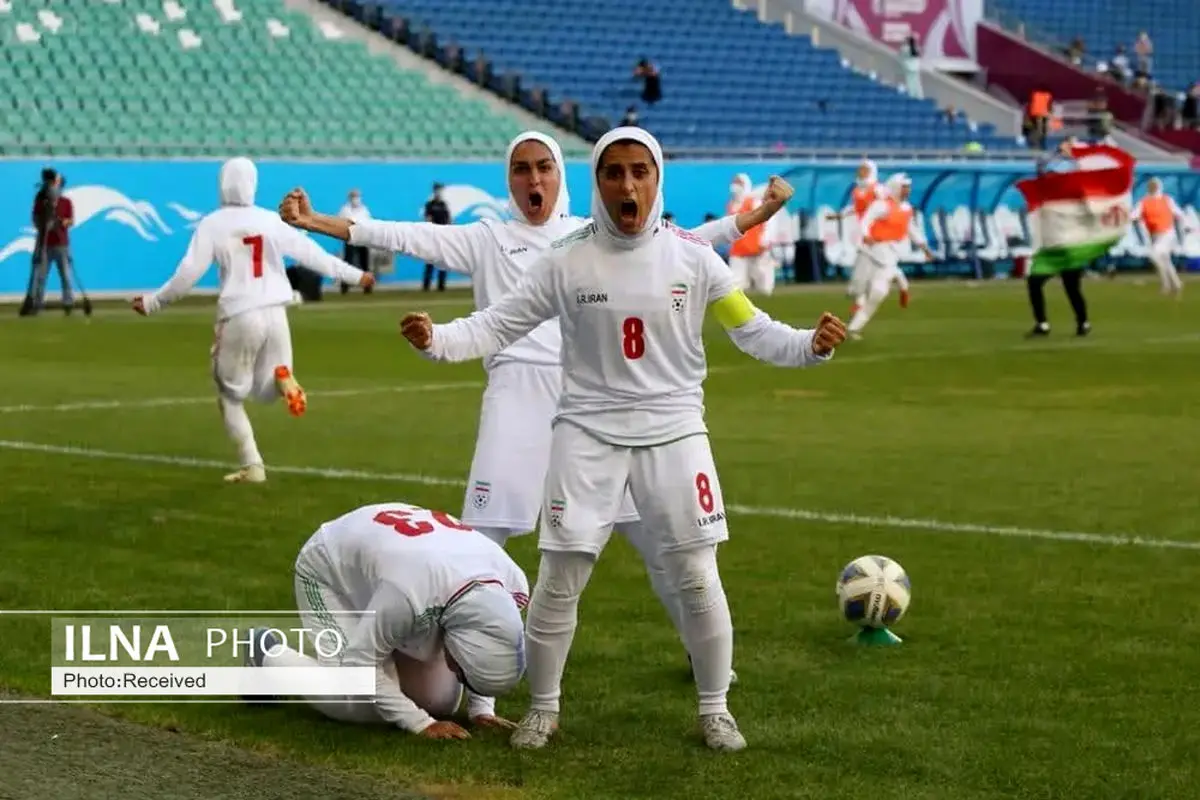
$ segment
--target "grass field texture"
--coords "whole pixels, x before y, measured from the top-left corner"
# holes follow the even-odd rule
[[[1196,576],[1200,575],[1200,421],[1192,410],[1200,393],[1200,334],[1193,302],[1164,300],[1146,283],[1088,281],[1095,333],[1077,340],[1061,292],[1049,286],[1054,334],[1044,341],[1022,339],[1031,323],[1020,284],[915,286],[913,306],[902,312],[891,298],[861,342],[845,345],[828,365],[802,372],[770,368],[739,354],[717,330],[709,331],[708,418],[731,520],[731,540],[720,555],[737,631],[735,663],[741,678],[730,700],[751,748],[732,757],[708,753],[694,734],[694,696],[683,653],[629,546],[614,539],[587,590],[565,683],[562,735],[546,753],[516,754],[499,733],[464,743],[424,741],[387,729],[358,729],[326,721],[303,706],[133,705],[103,707],[104,714],[275,759],[430,795],[481,798],[947,798],[1195,798],[1200,784]],[[263,486],[223,486],[222,468],[233,465],[207,375],[213,306],[199,301],[145,320],[117,307],[102,307],[91,321],[49,313],[35,319],[0,318],[0,608],[16,608],[293,608],[291,567],[299,547],[320,523],[364,503],[398,500],[459,512],[484,377],[480,364],[435,365],[418,358],[397,335],[401,313],[425,307],[441,322],[468,311],[469,297],[393,295],[339,299],[291,311],[297,373],[310,393],[309,413],[297,421],[280,405],[250,409],[271,476]],[[912,575],[914,603],[897,630],[906,643],[889,651],[854,648],[836,607],[833,584],[843,563],[869,552],[895,557]],[[48,691],[48,622],[0,616],[0,688],[32,696]],[[803,326],[847,304],[839,291],[786,291],[761,304],[778,318]],[[512,551],[533,579],[537,565],[533,537],[522,537]],[[525,687],[499,703],[501,714],[521,715]],[[254,771],[231,760],[230,782]],[[0,788],[23,768],[10,757]]]

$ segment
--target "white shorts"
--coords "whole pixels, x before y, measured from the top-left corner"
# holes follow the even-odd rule
[[[382,664],[385,675],[396,680],[404,695],[432,716],[442,718],[452,715],[460,705],[465,692],[457,676],[451,671],[440,649],[430,659],[418,660],[393,650],[392,658]],[[310,629],[334,628],[341,631],[345,641],[344,629],[354,618],[337,612],[355,611],[348,598],[341,595],[322,578],[329,569],[329,559],[322,545],[311,541],[302,550],[296,561],[294,586],[297,605],[303,626]],[[364,724],[377,724],[386,722],[376,710],[375,704],[345,697],[309,698],[309,705],[327,717],[340,721]]]
[[[550,456],[551,425],[562,388],[561,368],[509,362],[498,365],[490,372],[487,387],[483,395],[477,439],[464,502],[462,521],[474,527],[506,529],[513,535],[531,532],[536,528]]]
[[[211,353],[213,375],[219,392],[232,400],[243,401],[250,397],[263,402],[270,402],[278,398],[274,374],[275,367],[282,365],[293,368],[292,349],[286,307],[278,305],[247,311],[217,323]]]
[[[599,554],[607,543],[628,489],[646,527],[658,537],[660,551],[669,552],[715,544],[729,539],[722,495],[707,434],[698,434],[655,447],[620,447],[601,442],[571,423],[558,423],[553,430],[550,465],[539,533],[539,546],[541,550]]]
[[[1162,257],[1170,257],[1175,246],[1177,237],[1173,230],[1151,236],[1151,240],[1150,251],[1153,256]]]

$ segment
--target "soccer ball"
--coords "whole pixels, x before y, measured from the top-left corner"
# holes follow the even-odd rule
[[[902,566],[892,559],[877,555],[868,555],[856,559],[843,567],[838,580],[836,590],[842,613],[847,620],[859,626],[870,628],[888,628],[903,617],[910,603],[911,591],[910,580]]]

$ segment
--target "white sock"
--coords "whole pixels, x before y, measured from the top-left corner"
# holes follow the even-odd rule
[[[238,448],[240,462],[241,466],[262,465],[263,460],[257,446],[251,424],[243,403],[229,398],[219,394],[218,400],[227,433]]]
[[[502,547],[505,545],[508,539],[513,532],[510,528],[505,528],[471,526],[477,531],[483,534]]]
[[[284,645],[280,645],[274,649],[263,653],[262,666],[267,667],[316,667],[321,665],[315,658],[291,649]]]
[[[697,688],[700,716],[728,713],[727,698],[731,677],[733,653],[733,629],[730,610],[717,567],[715,545],[697,549],[664,554],[664,564],[679,590],[682,611],[681,630],[685,644],[692,658],[692,666]]]
[[[526,636],[527,672],[531,696],[530,709],[558,713],[560,708],[561,681],[577,624],[578,603],[595,563],[594,557],[588,554],[543,551],[537,577],[527,614]]]
[[[637,550],[644,562],[652,588],[664,607],[675,630],[682,636],[682,607],[678,596],[673,590],[656,543],[651,539],[650,533],[641,520],[632,522],[620,523],[619,528],[633,547]]]

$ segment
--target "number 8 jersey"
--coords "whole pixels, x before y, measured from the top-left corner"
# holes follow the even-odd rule
[[[708,371],[701,332],[710,304],[737,347],[759,359],[787,366],[804,366],[824,360],[812,353],[812,330],[797,330],[771,320],[737,290],[727,266],[705,241],[667,222],[656,224],[651,242],[632,250],[604,248],[594,222],[560,241],[527,272],[521,285],[498,303],[469,317],[435,327],[428,355],[437,360],[457,361],[478,358],[507,345],[545,320],[558,315],[563,336],[564,389],[555,421],[569,421],[604,442],[618,446],[650,446],[705,432],[702,384]]]

